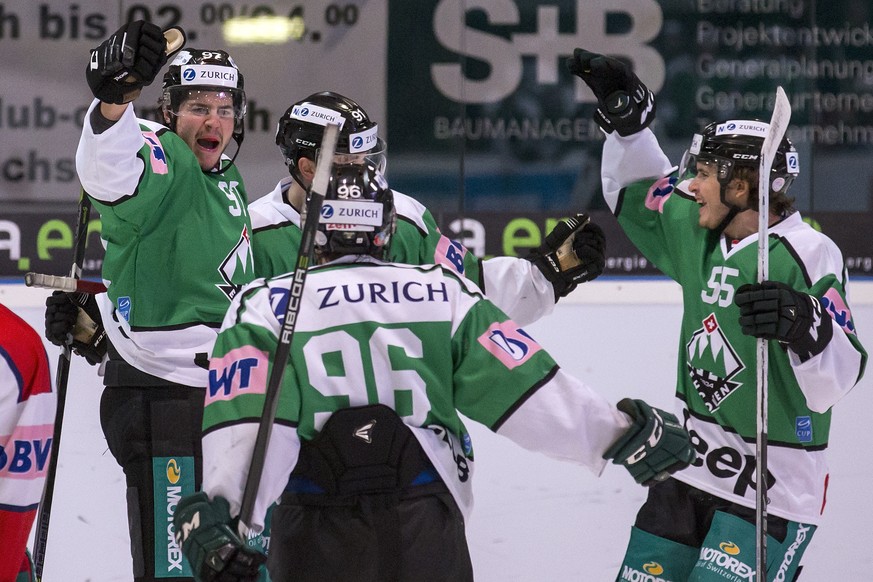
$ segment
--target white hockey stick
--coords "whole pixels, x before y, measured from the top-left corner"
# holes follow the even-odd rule
[[[306,205],[306,211],[293,279],[290,286],[287,306],[265,395],[264,409],[261,417],[242,499],[238,527],[240,535],[245,539],[251,525],[273,425],[276,415],[283,376],[286,368],[308,268],[314,257],[315,238],[320,217],[322,204],[326,194],[339,134],[339,124],[326,124],[315,173]]]
[[[756,580],[766,581],[767,523],[767,488],[768,390],[768,341],[759,337],[757,341],[757,382],[756,405],[757,410],[756,473]],[[791,107],[784,90],[781,86],[777,88],[776,98],[768,132],[762,145],[759,172],[759,184],[758,263],[757,282],[761,283],[769,278],[769,216],[770,174],[778,148],[786,132],[791,116]]]

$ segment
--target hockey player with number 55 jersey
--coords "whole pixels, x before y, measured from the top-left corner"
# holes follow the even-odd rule
[[[472,506],[473,447],[459,413],[532,450],[585,466],[598,475],[609,459],[628,468],[637,482],[649,485],[686,466],[695,457],[688,436],[674,416],[629,398],[616,406],[561,369],[533,338],[489,301],[475,284],[440,265],[413,266],[380,261],[396,229],[393,193],[376,168],[366,165],[335,165],[315,239],[317,266],[310,269],[302,293],[288,362],[273,362],[293,275],[255,281],[240,292],[223,323],[211,361],[203,428],[204,490],[179,502],[174,519],[179,541],[199,580],[251,579],[262,556],[245,546],[235,529],[272,365],[287,365],[251,526],[261,529],[268,506],[281,499],[273,515],[268,568],[274,582],[352,580],[363,582],[473,580],[463,523]],[[361,217],[358,224],[345,224],[343,214]]]
[[[732,120],[708,125],[694,137],[677,173],[648,127],[655,114],[654,96],[623,62],[578,48],[567,64],[592,90],[599,101],[595,119],[607,134],[602,160],[603,194],[626,234],[654,265],[682,286],[683,308],[676,391],[678,413],[691,435],[699,457],[689,469],[651,488],[647,502],[639,511],[622,568],[616,580],[631,580],[657,569],[658,579],[675,582],[753,579],[756,555],[756,339],[767,339],[769,390],[767,472],[767,580],[795,580],[801,559],[824,512],[828,474],[826,458],[832,406],[854,387],[863,374],[867,355],[857,336],[848,301],[848,279],[840,251],[830,239],[804,222],[786,193],[800,169],[798,154],[787,137],[779,144],[769,181],[769,280],[757,284],[758,246],[758,172],[761,149],[770,124],[752,120]]]

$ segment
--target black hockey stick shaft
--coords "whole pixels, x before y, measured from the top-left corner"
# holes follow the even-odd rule
[[[67,344],[63,349],[58,361],[55,381],[57,400],[57,405],[52,438],[51,452],[47,469],[42,497],[39,508],[34,539],[33,560],[35,581],[41,582],[45,561],[54,490],[60,453],[61,436],[72,349]],[[73,250],[73,263],[71,268],[70,277],[76,279],[81,277],[87,239],[87,230],[91,207],[87,194],[81,189],[78,210],[77,222]]]
[[[241,535],[250,529],[272,429],[277,410],[281,386],[290,351],[308,269],[313,261],[316,234],[322,205],[326,193],[338,137],[339,126],[329,123],[325,128],[316,171],[306,205],[305,219],[293,277],[290,287],[288,301],[266,390],[264,408],[259,424],[258,431],[241,504],[239,523]]]

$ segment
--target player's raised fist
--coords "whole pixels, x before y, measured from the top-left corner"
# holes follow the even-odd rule
[[[86,70],[86,77],[89,87],[96,98],[106,103],[121,104],[134,100],[139,94],[143,86],[151,84],[167,60],[166,46],[167,42],[160,28],[156,25],[140,20],[127,23],[97,47],[91,51],[90,60]]]
[[[593,118],[608,134],[615,130],[622,136],[627,136],[640,131],[652,123],[655,116],[655,106],[654,95],[640,80],[627,64],[617,59],[577,47],[572,57],[567,60],[567,68],[573,74],[581,78],[592,91],[597,99],[599,105]]]

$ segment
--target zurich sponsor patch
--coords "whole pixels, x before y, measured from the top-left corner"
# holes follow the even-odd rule
[[[718,135],[730,134],[751,136],[764,138],[769,130],[769,124],[765,122],[752,121],[746,120],[733,120],[717,125],[715,133]]]
[[[509,369],[513,369],[525,363],[537,352],[541,350],[540,345],[515,323],[510,320],[505,322],[492,324],[485,333],[478,338],[478,342],[490,353]]]
[[[812,442],[813,438],[813,434],[811,418],[810,416],[798,416],[795,420],[795,430],[797,438],[799,442]]]
[[[270,304],[273,312],[278,322],[282,323],[286,314],[289,297],[289,289],[279,288],[270,288]]]
[[[323,224],[334,224],[376,226],[381,226],[383,222],[383,204],[371,202],[355,201],[332,200],[323,204],[319,222]]]
[[[291,119],[296,119],[323,126],[329,124],[338,124],[341,129],[346,119],[339,113],[330,109],[308,103],[292,107],[290,115]]]
[[[219,65],[203,65],[186,65],[181,68],[181,77],[182,85],[197,85],[216,86],[232,88],[238,88],[238,77],[236,68]]]
[[[349,153],[357,153],[371,150],[378,143],[378,126],[374,125],[373,127],[358,133],[351,134],[349,138]]]

